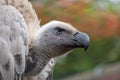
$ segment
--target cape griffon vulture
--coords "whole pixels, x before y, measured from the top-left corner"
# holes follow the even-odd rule
[[[89,38],[87,34],[79,31],[73,27],[73,26],[68,23],[63,22],[54,20],[55,21],[51,21],[44,25],[40,29],[39,25],[39,21],[34,10],[31,5],[27,0],[0,0],[0,80],[23,80],[21,79],[28,80],[51,80],[52,70],[55,64],[55,59],[56,57],[66,53],[76,48],[83,48],[87,49],[89,44]]]

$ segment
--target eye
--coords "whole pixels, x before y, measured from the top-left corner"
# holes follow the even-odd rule
[[[54,29],[54,33],[57,35],[58,35],[62,34],[65,30],[61,28],[58,28],[58,27]]]

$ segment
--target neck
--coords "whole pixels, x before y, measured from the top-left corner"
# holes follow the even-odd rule
[[[39,49],[39,51],[34,47],[33,47],[28,51],[30,51],[26,61],[26,65],[25,74],[28,75],[33,75],[33,76],[38,74],[43,70],[41,69],[45,69],[44,68],[47,64],[51,58],[43,53],[41,49],[41,52]]]

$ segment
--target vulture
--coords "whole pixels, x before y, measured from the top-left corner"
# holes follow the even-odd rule
[[[54,66],[56,62],[57,57],[70,52],[71,51],[76,48],[82,48],[87,49],[90,41],[89,37],[86,33],[82,32],[81,32],[76,29],[70,24],[65,22],[54,20],[47,23],[41,27],[39,27],[39,25],[40,21],[38,19],[34,9],[32,7],[31,3],[27,0],[0,0],[0,80],[52,80],[52,75]]]

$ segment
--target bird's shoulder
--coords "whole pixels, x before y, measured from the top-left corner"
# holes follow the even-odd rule
[[[0,19],[0,37],[6,41],[8,46],[9,46],[10,50],[10,52],[11,50],[13,55],[14,53],[14,55],[20,52],[22,48],[22,46],[27,46],[28,44],[28,36],[26,24],[24,19],[21,13],[15,8],[9,5],[9,6],[7,5],[3,5],[5,6],[0,6],[0,16],[1,14]]]

